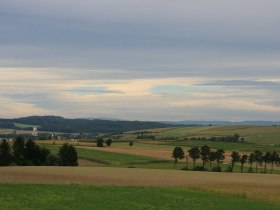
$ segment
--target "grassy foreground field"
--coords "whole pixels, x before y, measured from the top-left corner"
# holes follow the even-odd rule
[[[180,188],[146,187],[95,186],[77,185],[30,185],[0,184],[0,196],[1,210],[24,210],[31,209],[54,210],[58,209],[60,210],[108,209],[132,210],[149,209],[171,209],[202,210],[206,209],[221,210],[227,209],[228,210],[238,209],[255,210],[273,210],[280,209],[280,206],[243,199],[236,197],[224,196],[215,194]]]

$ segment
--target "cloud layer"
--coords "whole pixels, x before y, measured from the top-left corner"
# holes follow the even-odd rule
[[[280,116],[279,96],[280,84],[280,52],[279,1],[273,0],[224,1],[220,0],[207,1],[127,0],[115,1],[111,0],[95,1],[84,0],[79,2],[72,0],[49,1],[27,0],[5,0],[0,2],[0,108],[2,117],[53,114],[69,117],[112,117],[126,119],[153,120],[278,120]]]

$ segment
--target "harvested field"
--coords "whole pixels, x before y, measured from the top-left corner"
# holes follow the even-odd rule
[[[274,202],[280,204],[280,184],[279,175],[261,174],[218,173],[197,172],[149,169],[112,168],[106,167],[0,167],[0,183],[27,183],[36,184],[40,183],[51,184],[67,184],[72,183],[83,184],[106,185],[140,186],[176,186],[192,188],[224,194],[233,194],[241,197],[267,201]]]
[[[78,146],[77,148],[81,148],[93,150],[105,151],[118,153],[123,154],[129,154],[143,156],[155,158],[163,160],[173,160],[173,158],[171,156],[172,150],[168,150],[160,149],[162,150],[149,149],[145,149],[137,147],[102,147],[104,148],[96,147],[82,147]]]

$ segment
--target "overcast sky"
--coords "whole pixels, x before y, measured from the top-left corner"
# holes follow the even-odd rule
[[[34,115],[57,115],[74,118],[79,117],[104,117],[133,120],[231,120],[235,121],[248,120],[280,120],[280,0],[274,0],[112,0],[0,0],[0,117],[7,118]]]

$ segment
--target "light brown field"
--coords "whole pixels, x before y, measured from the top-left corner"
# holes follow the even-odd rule
[[[150,169],[139,169],[99,167],[0,167],[0,183],[27,183],[36,184],[40,183],[47,184],[67,184],[72,183],[83,184],[106,185],[146,186],[176,186],[194,188],[224,194],[232,194],[247,198],[267,201],[280,204],[280,182],[279,175],[261,174],[218,173],[181,171]]]
[[[129,154],[142,156],[151,157],[164,160],[173,160],[171,156],[172,150],[166,149],[154,150],[156,149],[148,149],[136,147],[122,146],[124,147],[102,147],[104,148],[98,147],[90,147],[78,146],[78,148],[82,148],[86,149],[104,151],[113,152],[123,154]]]

